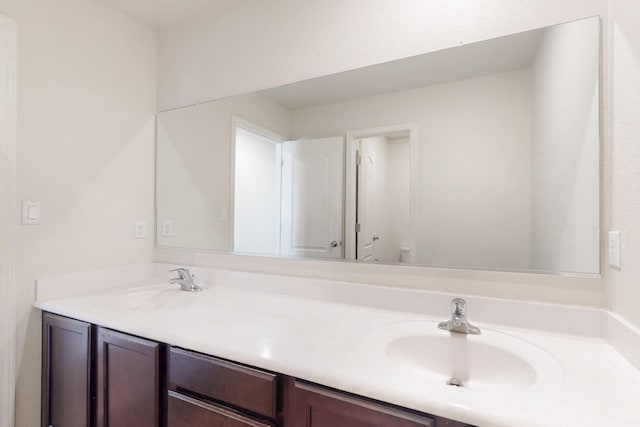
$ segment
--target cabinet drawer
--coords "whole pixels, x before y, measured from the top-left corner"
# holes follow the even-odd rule
[[[173,391],[168,391],[168,427],[272,427],[272,424],[266,424],[243,416],[239,414],[214,405],[208,404]]]
[[[432,418],[409,411],[374,402],[368,399],[358,397],[344,393],[305,383],[296,381],[295,388],[295,417],[294,426],[299,427],[365,427],[432,427],[436,425]]]
[[[176,390],[187,390],[250,412],[273,419],[277,416],[277,375],[211,357],[171,347],[169,365],[169,388]]]

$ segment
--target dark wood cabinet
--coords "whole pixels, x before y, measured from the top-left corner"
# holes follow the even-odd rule
[[[435,427],[435,423],[432,418],[390,406],[376,403],[366,399],[335,391],[303,382],[296,382],[294,395],[295,403],[295,420],[292,427],[424,427]]]
[[[165,389],[163,369],[164,357],[162,344],[99,327],[97,331],[97,384],[96,427],[156,427],[164,425],[163,412],[165,398]]]
[[[93,387],[91,371],[92,353],[91,338],[92,326],[87,323],[48,313],[43,313],[42,352],[42,427],[91,427]]]
[[[462,423],[418,412],[306,382],[302,380],[179,348],[137,337],[50,313],[43,313],[42,427],[293,427],[468,427]]]

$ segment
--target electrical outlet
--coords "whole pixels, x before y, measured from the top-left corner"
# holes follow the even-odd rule
[[[173,221],[171,220],[163,220],[162,222],[161,235],[163,237],[172,237],[173,235]]]

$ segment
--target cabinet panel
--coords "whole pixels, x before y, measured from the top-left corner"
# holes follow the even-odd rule
[[[97,340],[97,427],[158,427],[161,422],[162,382],[160,370],[162,344],[98,327]]]
[[[92,384],[91,377],[91,324],[48,313],[43,314],[42,355],[42,427],[89,427],[91,423]]]
[[[404,411],[345,394],[304,383],[296,382],[295,389],[295,427],[431,427],[435,426],[434,420],[428,417],[418,415],[408,411]]]
[[[218,406],[213,405],[197,400],[173,391],[169,391],[168,396],[168,427],[271,427],[273,424],[266,424],[246,417]]]
[[[169,385],[170,389],[186,390],[207,396],[212,399],[273,419],[277,416],[277,375],[208,356],[171,347],[169,361]]]

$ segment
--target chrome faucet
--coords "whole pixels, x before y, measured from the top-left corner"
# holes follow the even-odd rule
[[[466,318],[466,301],[461,298],[456,298],[451,301],[451,319],[447,321],[438,323],[438,328],[454,332],[468,334],[481,334],[481,330],[477,327],[470,324]]]
[[[169,272],[176,272],[178,277],[170,278],[169,283],[174,284],[178,283],[183,291],[197,292],[203,289],[195,283],[194,278],[195,276],[191,274],[187,268],[178,268],[169,270]]]

